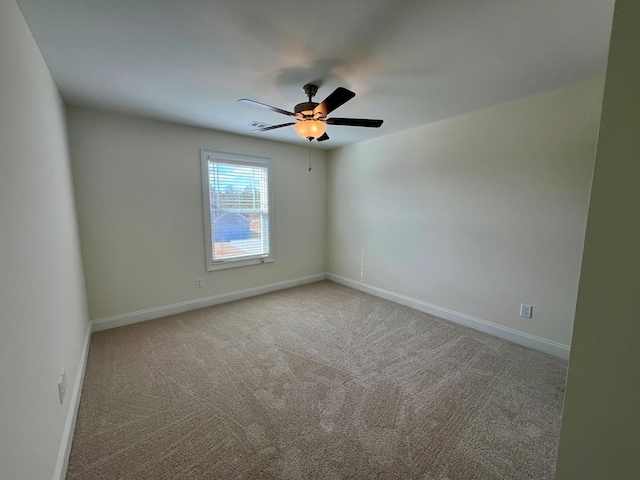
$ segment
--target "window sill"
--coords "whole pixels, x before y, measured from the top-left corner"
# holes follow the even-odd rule
[[[232,260],[216,263],[208,265],[207,271],[213,271],[226,269],[246,266],[263,264],[268,263],[273,263],[273,257],[262,257],[260,258],[255,258]]]

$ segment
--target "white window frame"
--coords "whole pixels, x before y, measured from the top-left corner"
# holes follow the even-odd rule
[[[261,264],[273,262],[273,171],[271,158],[245,155],[201,149],[201,162],[203,197],[206,255],[206,265],[207,271],[211,271],[244,266]],[[241,165],[267,167],[268,209],[268,255],[246,256],[235,258],[214,261],[213,247],[210,190],[209,161],[216,161]]]

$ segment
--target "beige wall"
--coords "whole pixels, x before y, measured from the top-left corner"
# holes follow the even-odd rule
[[[603,85],[603,78],[593,80],[335,150],[330,153],[328,192],[328,267],[331,272],[349,279],[362,280],[366,284],[563,345],[570,344]],[[533,320],[519,317],[520,302],[534,305]],[[365,258],[361,266],[362,247]]]
[[[0,0],[0,478],[15,480],[51,479],[54,474],[58,460],[64,457],[64,437],[72,417],[72,394],[78,383],[78,375],[89,327],[65,128],[64,109],[56,88],[38,49],[14,0]],[[64,405],[59,404],[57,381],[64,367],[69,378]]]
[[[640,297],[640,3],[634,0],[619,0],[615,9],[603,106],[582,266],[557,468],[557,480],[634,480],[640,478],[640,312],[638,305]]]
[[[69,134],[91,319],[98,319],[150,309],[210,296],[322,273],[325,269],[326,167],[325,152],[312,150],[312,172],[307,171],[308,149],[303,143],[300,147],[208,130],[71,107],[68,111]],[[206,272],[200,157],[200,148],[236,153],[272,157],[274,162],[274,242],[273,263]],[[196,277],[204,277],[204,288],[195,289]]]

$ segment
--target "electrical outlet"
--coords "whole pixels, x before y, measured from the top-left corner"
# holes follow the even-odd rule
[[[533,307],[530,305],[525,304],[521,304],[520,307],[520,316],[526,318],[531,319],[532,317],[532,311]]]
[[[202,288],[203,286],[203,278],[196,278],[195,283],[196,288]]]
[[[63,404],[64,399],[67,386],[66,372],[64,368],[58,381],[58,385],[60,404]]]

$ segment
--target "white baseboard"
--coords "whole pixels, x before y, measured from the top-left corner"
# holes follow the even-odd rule
[[[325,273],[309,276],[231,292],[183,302],[162,306],[134,312],[97,319],[92,322],[94,332],[100,331],[163,317],[228,302],[298,286],[323,280],[327,278]]]
[[[422,301],[337,275],[328,272],[325,277],[332,281],[409,307],[474,329],[560,358],[568,359],[570,350],[568,346],[480,319],[472,316],[461,313]]]
[[[163,317],[228,302],[328,279],[344,285],[439,317],[512,342],[565,359],[569,359],[569,346],[496,324],[465,314],[373,286],[354,280],[330,273],[322,273],[304,277],[202,298],[153,308],[94,320],[92,324],[92,332],[100,331]]]
[[[90,327],[86,331],[85,339],[77,372],[74,386],[70,400],[70,405],[66,422],[64,427],[63,436],[58,456],[56,467],[53,478],[55,480],[64,480],[66,476],[78,412],[83,383],[85,374],[92,331]]]

